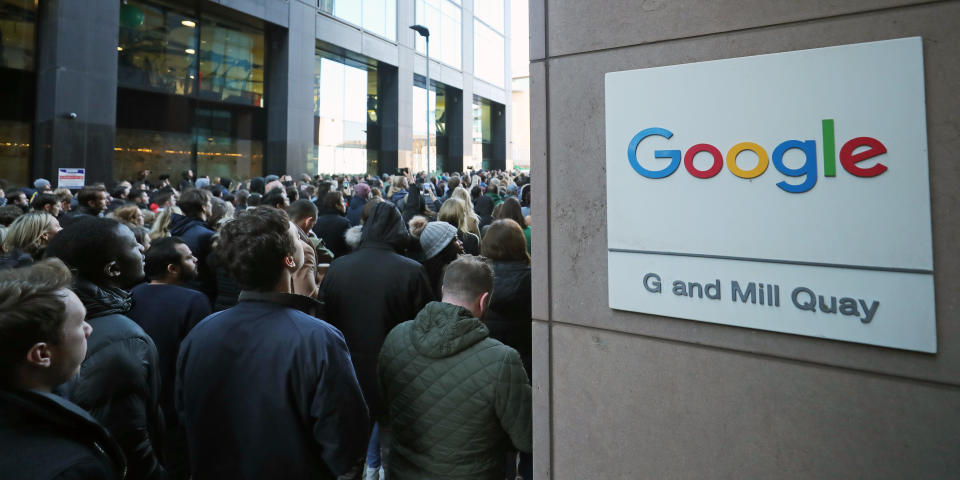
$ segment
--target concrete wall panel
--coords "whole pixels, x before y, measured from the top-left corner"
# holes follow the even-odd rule
[[[608,0],[601,2],[587,2],[580,0],[544,0],[547,4],[547,19],[549,23],[548,54],[552,56],[707,35],[795,22],[799,22],[887,9],[904,5],[930,3],[930,0],[862,0],[828,1],[760,0]]]
[[[960,388],[931,385],[787,361],[774,361],[756,356],[667,341],[561,325],[553,325],[554,395],[553,405],[555,462],[553,479],[622,478],[950,478],[960,471],[960,458],[955,454],[960,435],[953,426],[960,422]]]
[[[960,2],[926,5],[800,24],[719,35],[709,40],[687,39],[550,60],[550,117],[551,257],[554,309],[551,319],[819,362],[854,368],[960,384],[960,324],[949,320],[960,304],[954,294],[960,284],[953,272],[960,268],[960,258],[953,254],[953,240],[958,235],[957,200],[953,193],[960,176],[952,151],[960,149],[956,126],[960,120],[960,98],[955,93],[960,86],[956,63],[960,34],[951,19],[960,18]],[[931,180],[936,290],[940,355],[933,356],[832,341],[613,311],[607,307],[605,192],[596,186],[605,183],[604,72],[909,36],[922,35],[924,39]]]

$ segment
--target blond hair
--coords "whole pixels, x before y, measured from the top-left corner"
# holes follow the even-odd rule
[[[479,218],[474,211],[470,194],[464,187],[457,187],[451,195],[451,198],[455,198],[460,200],[465,204],[467,211],[466,219],[467,227],[466,231],[480,237],[479,224]]]
[[[155,219],[149,234],[151,241],[165,237],[170,236],[169,226],[172,214],[182,215],[182,212],[179,207],[172,206],[163,210]]]
[[[44,235],[49,231],[51,223],[56,218],[45,212],[30,212],[16,218],[11,224],[3,240],[3,251],[9,252],[15,249],[20,249],[34,257],[38,256],[46,242]]]

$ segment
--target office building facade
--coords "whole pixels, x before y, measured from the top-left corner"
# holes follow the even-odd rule
[[[50,0],[0,0],[0,96],[0,177],[12,185],[24,185],[36,177],[56,178],[58,168],[85,168],[88,182],[135,178],[144,170],[176,176],[182,171],[240,179],[272,173],[393,173],[401,170],[460,171],[472,168],[505,168],[510,136],[509,0],[131,0],[111,2],[81,2]],[[430,30],[430,85],[427,90],[426,41],[408,26],[422,24]]]

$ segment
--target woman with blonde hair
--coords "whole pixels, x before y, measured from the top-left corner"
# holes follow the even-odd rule
[[[457,234],[458,239],[462,242],[465,253],[472,255],[480,255],[480,239],[468,230],[469,227],[467,219],[469,215],[469,211],[465,203],[461,199],[452,197],[441,205],[437,220],[451,224],[458,229]]]
[[[157,240],[157,239],[170,236],[170,225],[172,214],[182,215],[182,212],[179,207],[172,206],[163,210],[156,218],[151,228],[149,236],[151,240]]]
[[[130,225],[141,227],[144,225],[144,216],[138,205],[125,205],[113,211],[110,216],[119,221]]]
[[[30,212],[16,218],[11,224],[3,241],[2,248],[4,253],[12,255],[16,250],[26,253],[35,260],[40,260],[48,243],[61,229],[59,222],[56,218],[45,212]]]
[[[454,191],[450,198],[457,198],[464,202],[468,212],[466,216],[467,227],[465,230],[475,235],[480,238],[479,222],[480,220],[478,215],[474,212],[473,205],[470,194],[467,190],[462,187],[458,187]]]

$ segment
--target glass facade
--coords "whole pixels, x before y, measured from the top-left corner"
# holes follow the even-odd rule
[[[168,173],[175,177],[180,171],[191,169],[201,175],[220,176],[243,179],[262,174],[266,115],[263,109],[265,49],[265,36],[262,28],[252,27],[183,7],[131,0],[120,10],[120,33],[118,45],[118,104],[114,157],[114,177],[133,179],[140,170],[148,169],[157,174]]]
[[[462,66],[462,21],[462,9],[459,3],[449,0],[416,0],[415,14],[417,24],[426,26],[430,30],[431,44],[431,58],[442,62],[459,70]],[[415,36],[416,50],[422,54],[426,55],[426,41],[419,35],[412,31],[410,33]]]
[[[377,173],[379,127],[379,81],[376,67],[339,55],[320,50],[316,53],[314,84],[315,159],[316,173],[345,173],[350,174]]]
[[[503,35],[479,20],[475,17],[474,28],[474,72],[475,76],[499,88],[503,88],[505,81],[505,41]]]
[[[12,186],[24,186],[29,182],[32,132],[35,115],[36,91],[36,44],[37,0],[0,0],[0,180]]]
[[[396,40],[396,0],[319,0],[319,7],[322,12],[359,26],[368,31],[392,41]]]
[[[412,172],[427,171],[444,171],[449,153],[449,144],[447,126],[447,106],[451,99],[452,94],[445,85],[431,81],[431,89],[429,93],[429,119],[427,114],[428,98],[424,77],[417,75],[414,82],[413,93],[413,110],[412,121],[413,127],[412,156],[410,168]],[[428,134],[430,143],[429,156],[429,167],[427,163],[427,152],[426,145]]]
[[[472,135],[473,139],[472,156],[470,162],[464,161],[464,169],[489,169],[492,155],[493,141],[492,110],[492,105],[490,101],[474,95],[472,108],[473,116]]]

